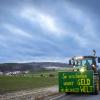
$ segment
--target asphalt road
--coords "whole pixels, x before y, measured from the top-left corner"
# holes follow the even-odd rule
[[[100,91],[98,95],[82,94],[74,94],[66,95],[64,94],[60,96],[50,99],[51,100],[100,100]]]

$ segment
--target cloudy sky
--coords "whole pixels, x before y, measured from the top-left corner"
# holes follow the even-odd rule
[[[97,51],[97,55],[100,55],[100,24],[100,0],[0,0],[0,62],[20,62],[41,61],[66,61],[67,57],[70,57],[76,55],[86,55],[91,54],[91,50],[94,49]]]

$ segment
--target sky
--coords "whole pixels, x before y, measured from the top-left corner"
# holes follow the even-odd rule
[[[100,56],[100,51],[99,53],[100,47],[100,5],[100,0],[0,0],[0,63],[15,62],[23,62],[44,61],[66,62],[67,58],[77,55],[88,55],[92,54],[91,50],[94,49],[97,51],[97,55]]]

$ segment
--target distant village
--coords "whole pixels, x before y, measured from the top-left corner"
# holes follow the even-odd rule
[[[17,75],[26,74],[30,72],[28,71],[22,71],[24,72],[20,71],[16,71],[10,72],[11,71],[7,72],[0,72],[0,75],[5,75],[10,76],[14,75],[12,76]]]

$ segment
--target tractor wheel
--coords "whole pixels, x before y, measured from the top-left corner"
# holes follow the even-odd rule
[[[99,93],[99,81],[97,80],[95,87],[94,95],[100,94]]]

